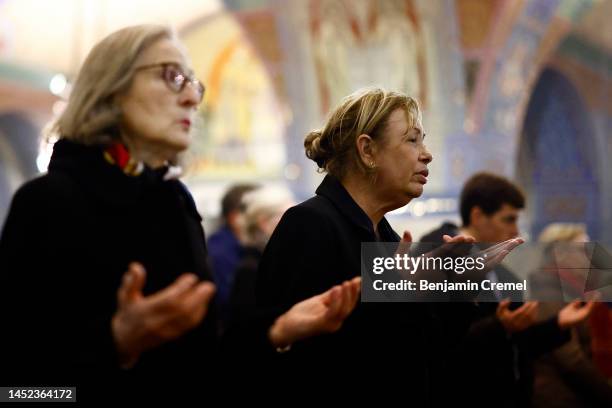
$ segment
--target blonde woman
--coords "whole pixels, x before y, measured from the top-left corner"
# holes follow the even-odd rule
[[[406,95],[377,88],[367,88],[348,96],[334,109],[323,127],[308,134],[304,142],[306,155],[327,175],[317,189],[314,197],[288,210],[284,215],[269,241],[260,264],[256,295],[258,305],[263,308],[278,308],[278,313],[288,309],[291,304],[316,294],[324,288],[359,276],[361,269],[361,242],[399,242],[400,238],[391,227],[385,217],[388,212],[404,206],[422,194],[429,177],[428,166],[433,157],[425,145],[425,135],[419,105],[414,99]],[[445,388],[445,362],[449,346],[445,341],[445,328],[429,306],[415,303],[360,303],[337,333],[322,335],[297,344],[283,358],[297,374],[327,375],[326,381],[317,380],[317,384],[329,384],[338,393],[348,390],[358,394],[363,387],[405,395],[406,403],[413,406],[432,405],[442,401]],[[467,237],[459,236],[445,242],[466,242]],[[410,234],[405,231],[403,241],[411,241]],[[519,243],[505,243],[509,251]]]

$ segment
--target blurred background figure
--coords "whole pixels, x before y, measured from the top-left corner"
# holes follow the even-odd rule
[[[449,320],[451,327],[458,325],[456,321],[469,320],[469,331],[455,342],[459,344],[457,355],[457,391],[466,405],[485,406],[523,407],[528,405],[533,391],[533,364],[536,357],[555,349],[569,340],[568,328],[585,319],[590,309],[561,308],[541,322],[537,322],[539,302],[533,301],[523,302],[524,292],[496,291],[477,297],[478,302],[455,304],[437,304],[437,311],[444,317],[444,312],[453,317]],[[471,176],[461,190],[459,208],[462,221],[461,228],[448,222],[421,238],[422,242],[443,242],[443,234],[454,236],[461,233],[473,236],[478,243],[493,244],[518,236],[520,215],[525,209],[526,197],[519,187],[506,178],[492,173],[481,172]],[[519,282],[518,273],[501,264],[487,274],[487,279],[497,282]],[[498,396],[504,395],[503,402]]]
[[[242,206],[243,210],[240,218],[241,234],[243,247],[242,256],[234,274],[234,280],[231,290],[230,304],[232,317],[244,316],[249,310],[255,306],[255,286],[258,267],[265,247],[273,232],[285,211],[295,204],[292,193],[288,189],[276,187],[262,187],[243,195]]]
[[[244,194],[257,188],[256,184],[237,184],[229,187],[221,199],[221,223],[218,229],[209,238],[207,243],[209,254],[209,261],[217,288],[216,302],[223,320],[227,318],[229,299],[236,269],[244,253],[243,245],[241,243],[241,230],[239,222],[242,208],[242,199]]]
[[[591,316],[571,329],[571,338],[569,342],[538,359],[535,365],[535,383],[533,399],[533,407],[612,407],[612,387],[609,357],[612,353],[612,344],[610,311],[606,303],[596,303]],[[584,244],[590,241],[584,224],[566,223],[554,223],[547,226],[539,236],[539,242],[547,245],[542,269],[530,276],[532,290],[537,290],[536,297],[551,301],[541,302],[539,318],[546,319],[554,315],[571,300],[582,296],[590,264]]]

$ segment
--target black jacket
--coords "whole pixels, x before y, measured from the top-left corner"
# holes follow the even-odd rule
[[[314,373],[310,378],[316,380],[316,384],[330,384],[337,395],[348,392],[352,398],[363,392],[372,392],[377,398],[398,397],[412,406],[436,406],[445,398],[446,355],[451,346],[446,341],[444,330],[427,304],[407,303],[359,303],[338,332],[320,336],[296,343],[290,351],[277,357],[285,369],[303,376]],[[336,178],[327,175],[316,191],[316,196],[290,209],[285,213],[265,249],[258,274],[256,297],[259,310],[276,310],[276,317],[297,302],[326,291],[337,284],[360,275],[361,267],[361,243],[377,241],[371,221]],[[399,238],[384,217],[376,227],[381,241],[398,242]]]
[[[256,305],[255,288],[258,268],[262,256],[262,252],[259,248],[252,246],[245,246],[243,249],[243,254],[234,273],[235,278],[232,287],[230,299],[230,322],[235,319],[239,319],[243,318],[253,311]],[[235,322],[233,324],[240,324]]]
[[[111,333],[111,318],[117,307],[115,294],[130,261],[140,261],[147,271],[144,295],[151,294],[169,285],[183,272],[194,272],[203,280],[211,279],[206,264],[206,249],[201,221],[191,196],[178,180],[162,180],[163,172],[147,169],[138,177],[127,176],[119,168],[104,161],[101,147],[89,147],[61,139],[55,146],[47,174],[23,185],[15,195],[0,240],[1,313],[7,329],[3,334],[2,356],[4,384],[68,384],[91,385],[93,377],[122,382],[131,386],[145,377],[160,380],[199,373],[210,367],[216,348],[215,310],[210,310],[203,324],[183,337],[144,354],[133,369],[126,371],[119,370]]]

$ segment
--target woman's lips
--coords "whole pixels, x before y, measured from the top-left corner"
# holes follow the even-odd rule
[[[425,184],[427,183],[427,177],[421,173],[418,173],[415,175],[417,179],[420,183]]]
[[[415,174],[415,175],[417,179],[420,183],[425,184],[427,183],[427,177],[429,173],[430,172],[426,169],[422,171]]]
[[[191,121],[188,119],[183,119],[178,122],[182,125],[181,126],[186,130],[190,130],[189,129],[191,125]]]

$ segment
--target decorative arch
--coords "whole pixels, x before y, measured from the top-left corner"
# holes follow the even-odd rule
[[[600,233],[598,222],[601,218],[600,189],[601,175],[598,174],[598,157],[594,129],[590,119],[587,107],[574,86],[566,76],[553,68],[546,68],[539,76],[528,104],[520,138],[517,172],[519,179],[528,192],[529,200],[527,211],[531,222],[530,230],[532,237],[536,237],[546,225],[552,222],[580,222],[586,224],[592,238],[597,239]]]

